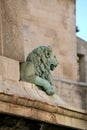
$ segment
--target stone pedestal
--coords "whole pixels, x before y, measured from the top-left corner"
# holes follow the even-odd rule
[[[56,125],[62,125],[66,127],[69,127],[77,129],[86,130],[87,115],[86,111],[78,108],[70,107],[69,105],[62,101],[60,97],[56,95],[52,96],[48,96],[44,91],[38,89],[35,85],[28,83],[16,81],[8,80],[4,78],[0,77],[0,113],[6,113],[12,115],[19,116],[17,117],[22,117],[35,120],[42,121],[46,123],[48,123]],[[44,126],[42,130],[45,130],[43,129],[47,126]]]

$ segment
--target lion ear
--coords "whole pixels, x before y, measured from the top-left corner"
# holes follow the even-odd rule
[[[48,46],[45,51],[45,54],[47,58],[51,56],[50,55],[52,51],[52,50],[51,46]]]
[[[47,49],[50,51],[52,51],[52,49],[50,45],[46,47],[48,48]]]

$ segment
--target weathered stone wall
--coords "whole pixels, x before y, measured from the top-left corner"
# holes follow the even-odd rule
[[[54,83],[55,88],[56,92],[61,98],[62,99],[71,106],[73,106],[77,108],[86,109],[87,109],[87,83],[76,82],[69,80],[55,78]]]
[[[76,46],[75,25],[75,5],[74,0],[49,0],[36,0],[38,1],[32,0],[14,0],[16,1],[8,0],[9,1],[4,0],[0,0],[0,28],[0,54],[7,57],[14,59],[15,59],[21,62],[25,60],[24,57],[26,57],[29,52],[34,48],[40,45],[51,45],[59,61],[59,65],[57,69],[55,70],[53,74],[60,77],[75,80],[77,80],[77,74],[76,53]]]
[[[1,11],[1,0],[0,2],[0,56],[2,53],[2,23],[1,20],[2,22]]]
[[[77,78],[77,73],[76,54],[76,45],[75,26],[75,4],[73,0],[36,0],[38,1],[32,0],[25,0],[27,1],[22,0],[21,3],[21,12],[23,20],[23,26],[24,38],[25,56],[26,57],[29,52],[36,47],[40,45],[51,45],[56,55],[58,60],[59,60],[59,64],[58,68],[54,71],[54,75],[65,78],[76,80]]]
[[[20,6],[21,8],[20,1],[18,0],[0,0],[0,55],[2,55],[10,58],[15,59],[19,61],[24,61],[24,53],[23,40],[23,36],[22,21],[20,13]]]
[[[19,62],[13,59],[8,58],[3,56],[0,56],[0,75],[1,75],[6,78],[9,79],[15,80],[19,81],[20,77],[20,73],[19,70],[20,72]]]

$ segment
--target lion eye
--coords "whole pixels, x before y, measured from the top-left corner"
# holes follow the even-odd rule
[[[50,53],[47,53],[47,56],[50,56]]]

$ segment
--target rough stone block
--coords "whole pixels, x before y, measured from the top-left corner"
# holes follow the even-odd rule
[[[2,24],[2,26],[0,23],[1,28],[1,32],[2,38],[0,35],[0,40],[1,42],[2,40],[2,44],[0,41],[0,56],[1,55],[20,61],[24,61],[24,54],[23,39],[22,25],[22,21],[20,11],[20,6],[19,1],[15,0],[15,1],[10,0],[6,1],[7,0],[1,0],[3,1],[0,0],[1,4],[0,13],[2,13],[1,18],[1,20],[0,20]],[[2,49],[1,47],[2,45]]]
[[[1,74],[4,78],[5,77],[9,79],[16,80],[18,81],[20,76],[19,75],[19,62],[15,60],[1,56],[0,57],[0,76]]]

